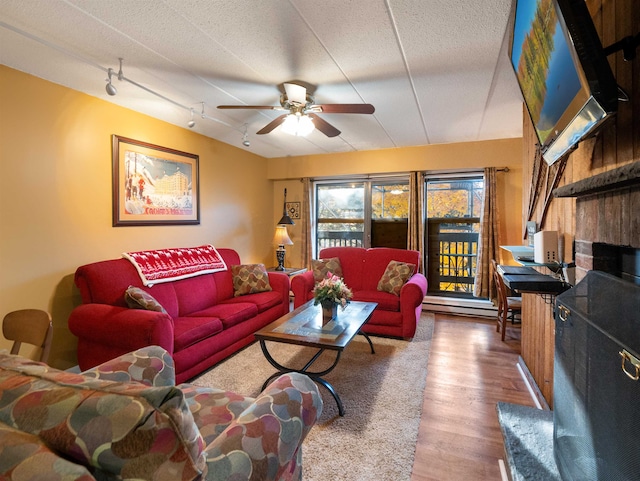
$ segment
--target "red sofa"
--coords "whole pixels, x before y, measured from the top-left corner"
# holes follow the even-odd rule
[[[422,308],[422,304],[427,288],[427,280],[423,274],[416,272],[420,256],[418,251],[387,248],[332,247],[321,250],[318,259],[339,258],[345,283],[353,291],[353,300],[379,303],[371,318],[362,329],[365,333],[409,339],[413,338]],[[382,292],[377,289],[378,283],[391,260],[412,264],[416,266],[414,274],[401,289],[399,296],[386,292]],[[291,278],[291,287],[294,297],[294,307],[298,307],[314,297],[312,293],[315,283],[312,270]]]
[[[70,331],[78,337],[78,360],[80,369],[84,371],[121,355],[149,345],[158,345],[165,349],[174,360],[177,383],[185,382],[254,341],[254,332],[289,312],[289,278],[283,273],[269,273],[269,281],[272,291],[262,292],[234,297],[233,279],[230,266],[241,264],[238,253],[231,249],[217,249],[227,266],[227,270],[154,285],[153,287],[143,287],[140,276],[131,262],[124,258],[102,261],[78,267],[75,274],[75,282],[80,292],[83,303],[72,311],[68,322]],[[167,312],[128,308],[123,294],[129,286],[140,287],[153,296]]]

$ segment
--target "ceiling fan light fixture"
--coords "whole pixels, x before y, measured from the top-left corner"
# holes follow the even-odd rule
[[[287,115],[280,129],[285,133],[297,136],[307,136],[313,131],[315,127],[312,120],[309,116],[298,113]]]
[[[312,119],[308,115],[303,115],[299,118],[298,125],[298,131],[297,135],[302,136],[306,136],[310,134],[314,130],[315,126]]]

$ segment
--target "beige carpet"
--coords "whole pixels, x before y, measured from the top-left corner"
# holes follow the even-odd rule
[[[340,418],[334,398],[320,385],[324,408],[319,423],[313,428],[303,444],[303,480],[308,481],[345,480],[352,481],[397,481],[410,480],[426,380],[429,351],[433,330],[433,315],[423,312],[414,340],[410,341],[372,337],[376,353],[372,355],[365,339],[358,335],[345,350],[338,365],[326,378],[334,387],[344,403],[345,416]],[[274,368],[266,361],[258,343],[254,343],[193,381],[197,385],[212,386],[251,396],[258,394],[264,380],[274,373]],[[269,343],[269,349],[275,359],[304,365],[316,350],[278,343]],[[318,362],[333,354],[325,352]],[[325,361],[334,361],[332,356]]]

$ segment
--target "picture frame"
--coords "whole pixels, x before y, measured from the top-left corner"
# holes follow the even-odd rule
[[[199,195],[199,155],[188,153],[113,134],[112,141],[113,226],[151,226],[174,225],[192,225],[200,223]]]
[[[286,201],[285,206],[286,211],[291,219],[300,219],[300,202],[287,202]]]

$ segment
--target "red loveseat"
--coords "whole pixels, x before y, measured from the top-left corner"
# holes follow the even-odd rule
[[[427,288],[427,278],[422,274],[417,272],[420,255],[419,251],[388,248],[331,247],[321,250],[318,257],[322,259],[339,258],[344,281],[353,293],[353,300],[379,303],[370,320],[361,328],[365,333],[411,339],[415,334],[416,326],[422,310],[422,304]],[[402,287],[399,296],[378,290],[378,284],[391,260],[415,265],[414,273]],[[315,282],[312,270],[291,278],[291,287],[294,297],[294,308],[314,298],[312,292]]]
[[[254,341],[254,332],[289,312],[289,278],[281,273],[268,273],[271,290],[235,297],[231,266],[241,264],[238,253],[231,249],[216,249],[227,265],[227,270],[144,287],[136,269],[130,261],[124,258],[102,261],[78,267],[75,274],[75,282],[80,292],[83,303],[72,311],[68,322],[70,331],[78,337],[78,361],[80,369],[84,371],[121,355],[149,345],[158,345],[165,349],[174,360],[177,383],[185,382]],[[129,286],[140,287],[156,299],[166,312],[128,308],[123,295]]]

